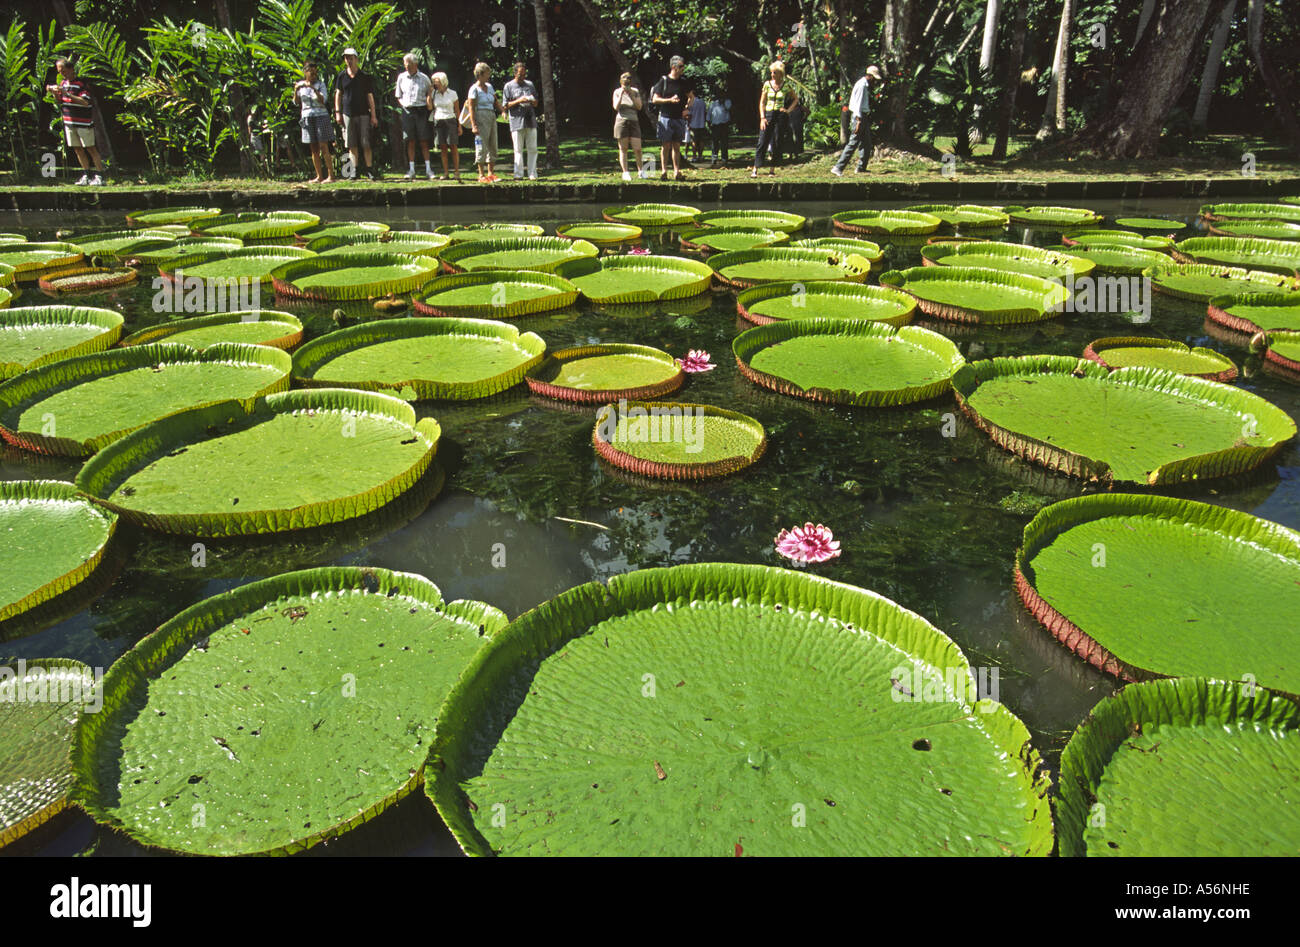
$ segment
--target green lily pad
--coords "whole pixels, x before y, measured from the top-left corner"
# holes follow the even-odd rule
[[[126,214],[126,221],[130,227],[144,228],[178,224],[185,224],[214,218],[222,214],[221,208],[192,206],[135,211]]]
[[[944,223],[938,216],[911,211],[891,210],[857,210],[838,213],[831,217],[834,230],[855,234],[881,234],[895,236],[911,236],[931,234],[938,230]]]
[[[169,243],[159,242],[157,246],[143,244],[130,247],[129,259],[142,264],[160,265],[179,258],[199,254],[206,254],[238,250],[243,248],[243,241],[237,238],[211,237],[184,237]]]
[[[411,392],[416,399],[444,399],[467,400],[487,397],[518,384],[529,369],[542,361],[546,343],[533,332],[522,333],[510,323],[476,319],[411,317],[366,323],[335,331],[304,344],[294,356],[294,381],[316,387],[358,388],[372,391]]]
[[[1093,263],[1097,274],[1140,276],[1144,270],[1152,266],[1162,265],[1170,261],[1167,254],[1154,250],[1119,244],[1103,244],[1093,245],[1048,247],[1049,250],[1065,252],[1073,256]]]
[[[1102,494],[1067,500],[1044,508],[1025,528],[1023,545],[1016,558],[1015,585],[1025,606],[1058,640],[1100,669],[1130,681],[1160,676],[1248,681],[1300,695],[1300,668],[1293,659],[1296,633],[1294,616],[1300,605],[1300,534],[1249,514],[1199,502],[1145,494]]]
[[[188,408],[234,399],[248,400],[288,387],[291,362],[287,353],[261,346],[218,344],[201,351],[184,345],[159,343],[78,356],[46,364],[0,384],[0,437],[27,450],[70,456],[87,456],[140,427]]]
[[[1217,296],[1210,299],[1207,312],[1209,320],[1237,332],[1252,335],[1262,331],[1281,330],[1300,330],[1300,293],[1252,293]]]
[[[325,235],[313,238],[307,244],[307,249],[326,255],[332,255],[374,251],[400,253],[412,255],[433,257],[452,242],[448,235],[424,231],[386,231],[379,233],[340,235]]]
[[[1167,234],[1185,229],[1187,225],[1185,221],[1166,218],[1140,217],[1121,217],[1114,220],[1116,225],[1137,230],[1149,230]]]
[[[1281,240],[1228,237],[1198,237],[1181,241],[1175,245],[1174,258],[1180,262],[1194,262],[1243,267],[1249,269],[1295,276],[1300,272],[1300,244]]]
[[[1300,383],[1300,331],[1269,331],[1264,338],[1264,366],[1287,380],[1296,383]]]
[[[139,275],[136,269],[124,266],[116,267],[84,266],[78,265],[44,272],[38,279],[39,288],[44,292],[54,295],[79,293],[98,292],[135,283]]]
[[[1010,216],[1002,211],[978,205],[924,204],[908,206],[905,210],[937,216],[947,227],[965,230],[977,230],[1003,228],[1010,222]]]
[[[116,529],[117,516],[88,502],[69,484],[57,481],[29,480],[0,482],[0,603],[0,622],[8,619],[50,600],[86,579],[99,565]]]
[[[641,228],[627,224],[599,221],[601,222],[586,222],[564,225],[556,228],[556,235],[568,239],[583,240],[596,245],[605,245],[616,244],[637,239],[643,234]]]
[[[124,318],[120,313],[109,309],[61,305],[7,308],[0,316],[0,380],[7,379],[35,367],[75,356],[104,351],[116,343],[121,334]]]
[[[76,237],[75,243],[87,257],[98,256],[122,257],[123,253],[138,245],[151,248],[165,246],[175,242],[175,236],[165,231],[151,229],[98,232]]]
[[[67,795],[73,780],[69,757],[69,746],[75,722],[84,711],[98,709],[97,682],[90,668],[76,661],[56,658],[0,666],[0,849],[53,818],[67,807]]]
[[[16,281],[16,268],[7,264],[0,264],[0,287],[13,287]]]
[[[651,402],[620,399],[618,403],[605,405],[598,413],[593,433],[593,446],[600,457],[614,466],[644,477],[677,480],[702,480],[731,475],[757,462],[766,449],[766,436],[762,424],[747,415],[714,406],[669,402]]]
[[[315,253],[304,248],[284,246],[280,247],[250,247],[234,250],[216,250],[191,254],[171,259],[159,264],[159,272],[172,283],[180,280],[227,284],[241,282],[267,287],[272,285],[272,271],[286,262],[317,257]]]
[[[1247,293],[1254,291],[1260,293],[1273,293],[1279,290],[1290,291],[1300,289],[1300,280],[1278,274],[1216,264],[1167,263],[1153,266],[1143,271],[1143,276],[1151,279],[1152,287],[1155,291],[1180,298],[1206,303],[1216,296]]]
[[[597,256],[600,250],[594,245],[582,240],[571,240],[555,237],[516,237],[495,239],[482,238],[463,242],[442,252],[440,257],[445,267],[453,272],[470,272],[478,270],[532,270],[551,273],[561,264],[567,261]]]
[[[1212,857],[1294,855],[1300,805],[1300,712],[1294,703],[1257,686],[1192,677],[1135,684],[1100,702],[1074,734],[1061,756],[1061,784],[1057,810],[1060,851],[1063,856]]]
[[[1094,362],[1065,356],[1038,355],[973,362],[961,368],[952,380],[958,401],[968,416],[1000,446],[1028,460],[1069,475],[1114,484],[1166,485],[1243,474],[1270,461],[1297,430],[1289,415],[1262,398],[1244,390],[1159,369],[1125,367],[1112,372]]]
[[[843,237],[824,237],[822,238],[805,238],[791,242],[790,246],[796,248],[806,248],[831,251],[838,253],[859,256],[871,262],[873,266],[879,263],[883,255],[881,247],[875,242],[859,238]]]
[[[1233,220],[1235,221],[1211,223],[1208,228],[1210,233],[1217,236],[1245,238],[1259,238],[1273,240],[1285,240],[1300,241],[1300,223],[1281,221],[1251,220]]]
[[[815,281],[807,283],[770,283],[744,290],[737,295],[737,311],[745,319],[759,326],[777,321],[819,318],[868,320],[894,326],[905,325],[911,321],[917,306],[915,298],[903,292],[884,287],[842,282]]]
[[[1063,233],[1062,242],[1069,247],[1127,246],[1150,250],[1156,250],[1166,254],[1171,250],[1174,242],[1172,237],[1140,234],[1128,231],[1101,229],[1089,229]]]
[[[695,219],[701,226],[712,227],[738,227],[759,228],[787,233],[792,233],[803,229],[807,222],[807,218],[790,212],[769,209],[747,210],[711,210],[700,214]]]
[[[1085,208],[1040,205],[1030,206],[1012,205],[1003,208],[1013,222],[1041,228],[1050,228],[1060,230],[1098,224],[1104,219],[1102,215]]]
[[[740,372],[756,384],[786,394],[818,401],[876,407],[905,405],[932,398],[949,391],[951,377],[965,361],[956,347],[947,337],[913,325],[899,328],[865,320],[814,318],[782,321],[745,330],[733,340],[733,349]]]
[[[416,290],[438,273],[439,265],[436,258],[387,250],[357,248],[349,252],[324,254],[311,258],[288,261],[275,268],[270,275],[278,297],[319,302],[332,302],[369,299]]]
[[[434,233],[447,235],[453,244],[478,240],[497,240],[506,238],[540,236],[544,233],[544,226],[537,224],[497,222],[484,222],[476,224],[459,224],[445,225],[435,228]]]
[[[601,212],[606,221],[630,224],[641,227],[659,227],[678,226],[692,223],[701,213],[700,209],[686,205],[663,203],[641,203],[630,205],[607,207]]]
[[[735,287],[746,288],[768,282],[785,281],[846,281],[863,282],[870,271],[870,260],[860,257],[835,251],[773,247],[720,253],[710,256],[707,262],[721,280]]]
[[[686,377],[672,356],[659,349],[641,345],[613,343],[572,347],[556,351],[527,372],[525,380],[533,392],[546,397],[585,404],[610,402],[620,399],[643,399],[656,398],[680,389]]]
[[[1069,297],[1069,291],[1058,282],[1017,272],[958,266],[921,266],[899,271],[888,271],[880,276],[881,285],[902,290],[916,298],[920,310],[934,317],[954,322],[992,324],[1007,324],[1033,322],[1058,316]]]
[[[296,235],[297,240],[308,242],[325,236],[338,237],[346,237],[381,234],[390,230],[390,226],[385,223],[374,221],[336,221],[322,224],[299,231]]]
[[[925,263],[944,266],[971,267],[1001,270],[1049,279],[1064,279],[1071,275],[1078,276],[1086,275],[1094,269],[1095,263],[1067,252],[1024,245],[991,241],[930,244],[922,248],[921,255]]]
[[[919,616],[872,592],[805,574],[753,565],[711,563],[636,571],[572,589],[517,619],[478,654],[449,696],[426,770],[426,790],[462,848],[473,854],[843,855],[930,854],[1047,855],[1053,846],[1046,782],[1024,726],[1000,704],[977,700],[967,659],[947,637]],[[902,700],[908,691],[933,698]]]
[[[1095,340],[1085,348],[1084,357],[1112,369],[1131,367],[1159,368],[1181,374],[1227,383],[1237,377],[1237,369],[1233,362],[1225,356],[1211,349],[1202,347],[1191,348],[1185,344],[1175,340],[1144,337],[1108,337]]]
[[[192,223],[192,229],[198,235],[238,238],[242,240],[265,240],[289,237],[320,223],[319,215],[297,211],[273,211],[269,212],[251,212],[227,214],[201,219]]]
[[[1203,205],[1200,210],[1201,216],[1211,221],[1230,220],[1267,220],[1300,223],[1300,207],[1283,204],[1257,203],[1221,203]]]
[[[622,255],[599,258],[585,258],[563,263],[556,268],[555,274],[572,282],[584,297],[597,304],[641,303],[682,298],[707,292],[712,284],[713,270],[700,261],[678,257],[651,255]]]
[[[94,818],[154,847],[195,854],[226,855],[299,852],[360,825],[419,787],[422,767],[444,697],[482,643],[505,627],[506,617],[492,606],[472,601],[445,602],[438,588],[421,576],[375,568],[324,568],[282,574],[200,602],[161,626],[116,662],[105,677],[105,709],[82,718],[73,738],[74,797]]]
[[[13,298],[13,294],[11,290],[7,288],[0,287],[0,309],[4,309],[8,307]]]
[[[301,321],[292,314],[271,310],[250,310],[207,315],[173,321],[138,331],[122,340],[123,347],[166,341],[202,349],[218,343],[235,343],[261,345],[287,350],[297,345],[302,339],[304,329]]]
[[[682,246],[687,249],[698,249],[721,252],[767,247],[787,242],[790,236],[785,232],[761,228],[730,226],[722,227],[705,227],[688,229],[680,232],[679,237]]]
[[[5,243],[16,243],[25,242],[29,239],[26,235],[17,233],[0,233],[0,242]]]
[[[390,395],[347,388],[283,392],[245,403],[229,401],[182,412],[153,423],[107,447],[83,466],[76,479],[77,488],[138,524],[160,531],[197,536],[224,536],[262,534],[314,527],[359,517],[392,502],[420,479],[434,458],[441,432],[436,420],[417,420],[411,405]]]
[[[0,245],[0,264],[5,264],[13,268],[13,279],[20,281],[36,280],[46,272],[81,263],[85,255],[79,246],[65,242],[19,242]]]
[[[443,276],[425,284],[412,302],[415,309],[425,315],[459,317],[486,317],[506,319],[565,308],[574,304],[579,296],[577,286],[554,274],[526,270],[518,272],[487,270]]]

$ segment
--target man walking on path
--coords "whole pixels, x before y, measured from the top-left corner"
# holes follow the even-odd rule
[[[662,180],[667,180],[670,157],[675,180],[685,180],[681,170],[683,162],[681,146],[686,137],[687,123],[686,118],[695,96],[693,83],[683,77],[684,59],[676,55],[671,58],[669,74],[661,78],[652,89],[651,100],[658,110],[657,135],[661,143]]]
[[[844,169],[855,151],[861,150],[856,172],[864,173],[873,151],[869,120],[870,104],[870,82],[882,80],[881,74],[877,66],[871,65],[864,70],[864,74],[853,87],[849,105],[851,132],[849,139],[836,163],[831,170],[831,175],[842,176]]]
[[[363,174],[361,160],[364,154],[364,173],[372,179],[379,180],[374,168],[371,140],[372,129],[379,127],[373,82],[369,75],[360,70],[358,55],[354,48],[348,47],[344,52],[345,68],[336,79],[334,100],[336,118],[343,129],[344,143],[350,152],[357,175]]]
[[[534,83],[526,79],[526,66],[522,61],[514,64],[514,78],[505,84],[503,91],[505,109],[508,113],[514,153],[514,179],[522,179],[524,175],[525,151],[527,152],[527,175],[530,180],[537,180],[537,125],[536,112],[539,101]]]
[[[717,98],[711,102],[708,111],[708,118],[712,148],[711,157],[711,167],[717,167],[720,160],[724,165],[729,159],[729,142],[732,102],[731,98]]]
[[[84,174],[74,183],[81,185],[103,186],[103,163],[97,148],[93,120],[93,104],[87,84],[84,80],[77,78],[74,67],[66,58],[58,58],[55,63],[56,69],[61,77],[59,84],[46,85],[46,91],[54,94],[61,107],[61,113],[66,143],[73,149]],[[96,171],[93,178],[88,176],[92,160]]]

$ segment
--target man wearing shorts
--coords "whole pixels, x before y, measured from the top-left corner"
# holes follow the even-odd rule
[[[397,78],[394,95],[402,109],[401,124],[407,143],[408,169],[405,178],[409,180],[415,177],[415,142],[419,142],[424,158],[427,177],[432,181],[435,177],[430,161],[428,112],[433,109],[431,79],[418,69],[419,61],[415,55],[407,54],[403,60],[405,69]]]
[[[693,83],[684,77],[684,59],[679,56],[672,56],[669,73],[661,78],[652,89],[651,100],[658,110],[657,136],[661,144],[662,180],[667,180],[670,155],[675,180],[685,180],[684,176],[680,169],[682,164],[681,145],[686,138],[687,126],[687,116],[695,96]]]
[[[343,129],[344,143],[350,152],[357,175],[362,174],[361,158],[365,159],[364,174],[374,180],[379,180],[374,168],[371,140],[373,129],[378,127],[378,121],[373,82],[370,76],[359,69],[359,58],[355,49],[350,47],[344,50],[345,68],[338,76],[335,82],[334,109],[336,118]]]
[[[103,162],[97,149],[93,121],[93,102],[86,82],[78,78],[71,63],[66,58],[58,58],[55,65],[61,79],[60,83],[46,86],[46,91],[54,94],[60,105],[66,143],[72,147],[84,174],[74,183],[81,185],[103,186]],[[96,170],[93,178],[88,176],[92,160]]]

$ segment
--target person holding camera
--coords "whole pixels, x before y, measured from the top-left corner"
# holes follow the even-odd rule
[[[303,143],[309,145],[316,176],[309,183],[334,183],[334,178],[329,143],[336,139],[330,118],[326,86],[318,77],[317,66],[312,62],[307,62],[303,70],[303,78],[295,84],[293,95],[301,110],[300,121]]]
[[[642,155],[642,140],[639,113],[643,106],[643,98],[638,88],[633,85],[633,75],[628,71],[620,76],[619,88],[613,92],[612,106],[616,115],[613,133],[619,148],[619,160],[623,182],[632,180],[628,165],[628,148],[634,149],[638,178],[646,178]]]
[[[677,54],[670,59],[670,70],[652,89],[651,100],[658,110],[657,135],[661,144],[662,180],[667,180],[670,157],[675,180],[686,180],[681,168],[683,161],[681,146],[686,139],[688,118],[691,106],[695,98],[694,84],[684,77],[685,60]]]
[[[61,109],[61,116],[67,145],[72,148],[84,173],[75,185],[103,186],[103,163],[97,148],[93,120],[93,104],[87,83],[76,76],[76,71],[68,59],[60,57],[55,62],[56,70],[61,78],[59,83],[45,86],[46,92],[53,94]],[[92,160],[95,168],[94,177],[88,177]]]

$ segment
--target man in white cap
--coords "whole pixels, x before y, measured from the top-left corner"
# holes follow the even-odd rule
[[[380,178],[374,169],[371,141],[372,129],[379,127],[373,82],[369,75],[360,70],[357,51],[351,47],[344,49],[345,69],[339,73],[335,83],[334,102],[336,119],[342,127],[345,146],[350,150],[356,174],[363,174],[361,160],[364,154],[364,173],[374,181]]]
[[[852,89],[849,106],[851,135],[838,160],[831,170],[833,176],[842,176],[845,167],[855,151],[861,151],[856,171],[860,173],[865,172],[873,150],[869,121],[870,103],[870,85],[872,81],[880,82],[883,76],[876,65],[869,65]]]

